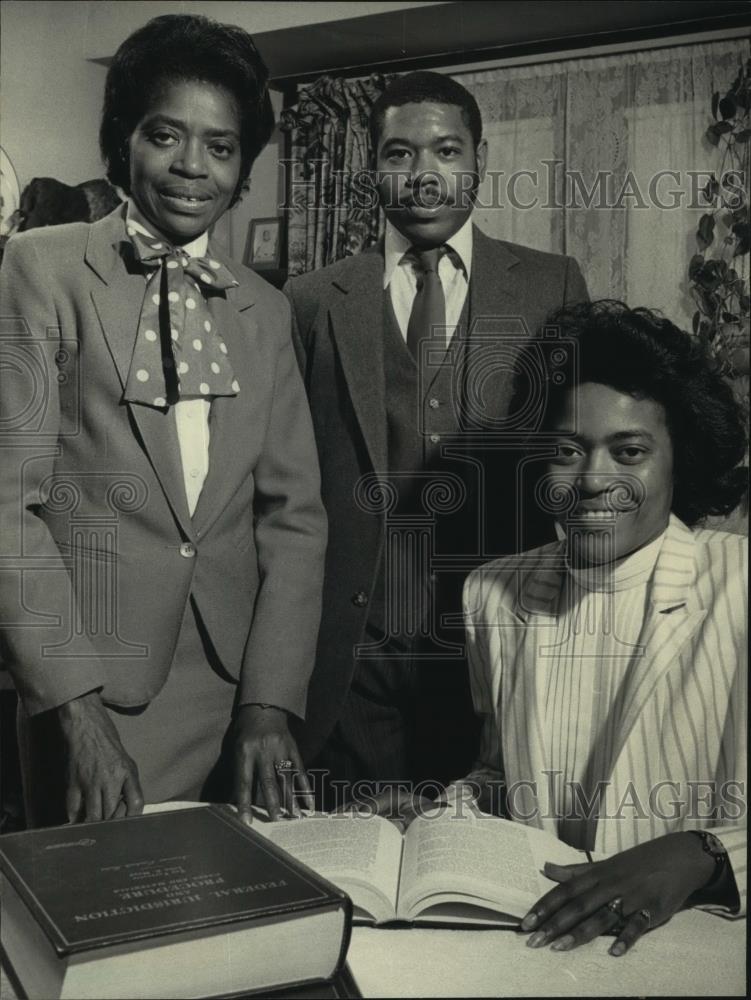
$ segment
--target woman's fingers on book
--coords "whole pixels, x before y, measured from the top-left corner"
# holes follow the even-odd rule
[[[119,803],[122,797],[122,788],[117,788],[115,785],[107,783],[102,787],[101,798],[101,819],[107,819],[114,818]]]
[[[567,881],[576,875],[581,873],[587,869],[589,862],[581,864],[561,865],[550,862],[546,862],[543,869],[543,874],[550,879],[557,882],[562,883]]]
[[[279,784],[273,761],[266,756],[261,758],[259,769],[259,783],[262,797],[270,818],[275,821],[283,817]],[[281,781],[286,779],[282,776]]]
[[[551,942],[607,902],[606,898],[602,896],[603,891],[592,872],[593,865],[586,865],[583,870],[573,874],[543,896],[523,918],[521,928],[526,931],[535,930],[526,943],[531,947],[535,948]],[[550,869],[546,864],[545,873]],[[558,866],[564,868],[569,866]]]
[[[125,804],[127,816],[139,815],[143,812],[144,804],[144,798],[137,772],[132,774],[127,775],[123,783],[120,805]]]
[[[69,781],[66,793],[66,813],[68,821],[70,824],[77,822],[82,808],[83,802],[82,790],[78,784],[71,784]]]
[[[310,780],[294,741],[292,741],[293,745],[292,754],[292,758],[296,768],[294,777],[297,787],[295,794],[296,815],[302,816],[298,803],[302,805],[302,808],[311,811],[315,809],[315,800]]]
[[[254,776],[252,759],[246,755],[236,760],[234,798],[239,819],[248,826],[252,825],[253,818],[252,811],[252,791]]]

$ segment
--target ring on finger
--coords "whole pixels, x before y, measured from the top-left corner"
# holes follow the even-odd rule
[[[275,762],[274,767],[277,772],[287,772],[293,770],[294,764],[292,760],[286,759]]]
[[[626,917],[617,911],[619,909],[607,904],[602,908],[607,917],[608,921],[607,925],[603,933],[615,935],[619,935],[624,928],[626,923]]]
[[[645,907],[630,914],[626,922],[617,932],[617,939],[609,950],[611,955],[620,956],[630,949],[636,940],[651,927],[652,918],[651,911]]]
[[[615,897],[606,904],[607,908],[617,916],[620,920],[624,920],[623,905],[623,901],[622,897]]]

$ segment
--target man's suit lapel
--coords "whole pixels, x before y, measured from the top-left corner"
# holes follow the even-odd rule
[[[127,242],[124,231],[124,206],[91,226],[85,257],[87,263],[102,282],[92,292],[92,297],[105,339],[124,391],[126,383],[145,290],[144,275],[136,270],[128,270],[121,246]],[[174,514],[186,536],[193,538],[193,528],[187,505],[174,414],[171,409],[165,412],[155,408],[123,401],[122,405],[127,406],[156,475]]]
[[[511,373],[518,348],[531,333],[523,319],[527,312],[525,301],[528,290],[524,287],[520,261],[503,243],[486,236],[474,226],[471,276],[470,281],[470,328],[468,332],[465,389],[466,397],[465,410],[470,425],[479,424],[475,429],[490,430],[505,418],[510,400]],[[472,389],[471,381],[482,387],[481,412],[473,412],[479,395]]]
[[[332,334],[335,340],[352,403],[375,471],[384,473],[387,468],[387,439],[383,350],[383,255],[373,249],[352,258],[348,271],[341,273],[333,282],[340,294],[329,310]]]
[[[346,271],[340,272],[333,282],[341,296],[329,308],[331,327],[354,408],[375,470],[380,471],[387,469],[387,439],[383,353],[383,255],[376,248],[352,258]],[[509,332],[509,344],[514,351],[529,333],[518,317],[523,316],[525,289],[515,271],[520,260],[503,244],[489,238],[476,228],[473,232],[473,252],[469,294],[471,330],[468,335],[467,372],[486,370],[489,344],[482,336],[499,332],[499,316],[503,320],[500,329]],[[504,363],[491,391],[483,391],[484,409],[483,419],[503,419],[509,400],[509,376],[511,365]]]

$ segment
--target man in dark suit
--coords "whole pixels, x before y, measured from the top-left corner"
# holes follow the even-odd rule
[[[378,247],[290,281],[285,291],[292,305],[293,332],[311,404],[322,472],[322,492],[330,523],[322,624],[301,743],[308,766],[329,771],[329,782],[316,775],[320,796],[328,806],[338,802],[330,779],[342,781],[348,795],[358,780],[397,782],[447,781],[472,760],[476,736],[458,618],[461,582],[469,569],[485,554],[509,551],[513,540],[494,541],[490,550],[482,531],[487,519],[488,485],[476,439],[508,415],[510,373],[515,349],[557,306],[588,297],[575,260],[488,238],[471,224],[476,191],[485,173],[487,152],[479,110],[472,95],[449,77],[420,71],[398,79],[373,106],[371,127],[380,201],[386,216],[385,240]],[[514,525],[514,479],[492,495],[492,521]]]

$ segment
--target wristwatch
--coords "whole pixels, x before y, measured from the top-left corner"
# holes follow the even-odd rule
[[[694,830],[688,831],[701,839],[703,851],[710,855],[715,862],[715,869],[712,876],[704,888],[710,888],[718,881],[721,875],[728,858],[727,852],[721,841],[711,832],[704,830]]]

